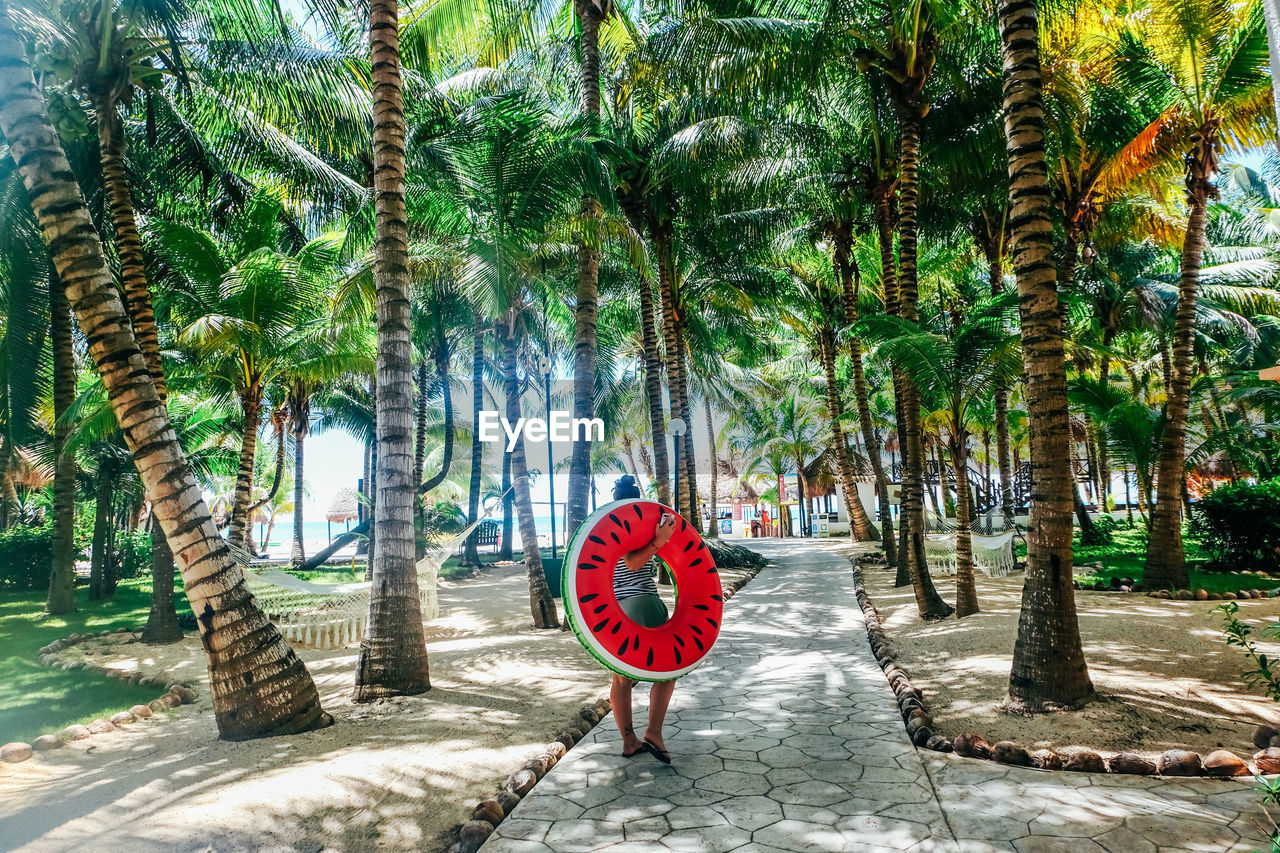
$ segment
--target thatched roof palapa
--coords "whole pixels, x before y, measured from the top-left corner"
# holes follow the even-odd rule
[[[340,523],[357,520],[359,516],[359,505],[356,491],[349,487],[344,487],[336,493],[326,512],[326,518],[329,522]]]

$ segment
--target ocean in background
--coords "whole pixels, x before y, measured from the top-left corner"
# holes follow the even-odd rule
[[[253,532],[255,539],[271,558],[287,558],[290,554],[293,531],[291,515],[287,520],[279,520],[271,529],[269,542],[263,543],[262,538],[267,534],[268,524],[254,525]],[[357,523],[330,525],[327,521],[304,521],[303,528],[304,551],[309,557],[329,544],[331,532],[334,539]],[[551,518],[547,515],[534,516],[541,544],[547,548],[550,544]],[[558,546],[563,546],[565,542],[562,520],[557,518],[556,540]],[[520,545],[518,521],[513,515],[513,536],[516,547]],[[354,554],[355,548],[353,544],[341,550],[337,556],[348,557]],[[493,547],[485,547],[482,552],[491,552]],[[501,515],[497,514],[496,520],[501,523]]]

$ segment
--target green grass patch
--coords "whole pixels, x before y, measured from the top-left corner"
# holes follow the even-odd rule
[[[1114,532],[1113,542],[1105,545],[1083,545],[1077,531],[1073,543],[1074,550],[1075,578],[1082,587],[1100,583],[1109,585],[1112,577],[1131,578],[1138,584],[1143,584],[1147,539],[1145,527],[1138,523],[1131,529],[1121,522]],[[1269,590],[1280,586],[1280,579],[1256,576],[1203,571],[1207,556],[1196,538],[1184,533],[1184,545],[1188,567],[1190,589],[1204,589],[1211,593],[1236,592],[1242,589]],[[1026,546],[1021,540],[1015,540],[1015,552],[1019,560],[1025,560]],[[1101,564],[1101,569],[1092,568],[1090,564]]]
[[[67,725],[92,721],[156,698],[156,688],[131,685],[83,670],[62,671],[48,668],[39,662],[37,649],[69,634],[139,627],[145,624],[150,608],[150,577],[122,581],[112,599],[90,603],[86,587],[76,589],[76,612],[60,616],[42,617],[45,598],[44,592],[0,592],[0,742],[29,741],[40,734],[55,733]],[[176,593],[179,612],[191,613],[179,581]]]

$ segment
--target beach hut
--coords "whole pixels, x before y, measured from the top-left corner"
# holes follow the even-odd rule
[[[355,489],[346,486],[337,492],[331,502],[326,512],[326,520],[328,524],[328,539],[332,541],[331,523],[345,524],[348,530],[350,522],[359,519],[359,503]]]

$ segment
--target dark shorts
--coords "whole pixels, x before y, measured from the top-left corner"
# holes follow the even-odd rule
[[[660,626],[668,620],[668,613],[665,603],[658,595],[650,594],[645,594],[621,599],[617,602],[629,619],[644,627],[655,628]]]

